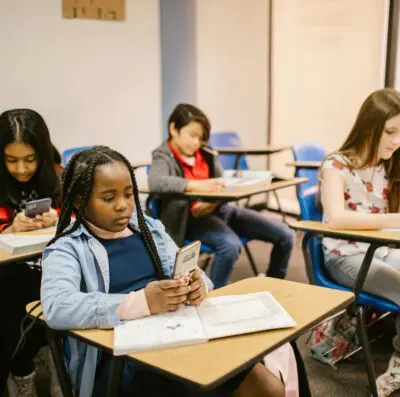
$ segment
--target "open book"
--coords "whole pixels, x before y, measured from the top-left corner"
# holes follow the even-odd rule
[[[237,170],[225,170],[223,174],[222,180],[225,184],[227,190],[234,190],[234,189],[261,183],[270,183],[273,177],[273,172],[269,171],[265,171]]]
[[[245,295],[231,295],[219,297],[208,298],[198,306],[183,306],[175,312],[152,316],[130,321],[114,328],[114,355],[121,355],[133,352],[146,351],[207,342],[210,339],[257,332],[272,329],[294,327],[296,324],[292,317],[288,314],[269,292],[259,292]]]
[[[52,227],[31,232],[11,234],[0,234],[0,249],[1,249],[12,255],[20,255],[32,252],[43,250],[47,243],[54,237],[56,229]]]

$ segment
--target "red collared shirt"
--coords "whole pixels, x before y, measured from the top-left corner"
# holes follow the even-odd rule
[[[187,159],[179,154],[177,150],[173,146],[169,140],[168,144],[171,151],[180,164],[183,170],[185,179],[195,180],[199,180],[208,179],[210,175],[209,167],[202,154],[199,150],[195,152],[194,156],[194,160],[195,160],[193,165],[189,163]]]
[[[177,159],[183,170],[185,179],[194,180],[202,180],[210,178],[210,172],[209,167],[202,154],[200,150],[197,150],[194,155],[194,164],[190,164],[187,159],[179,154],[170,141],[169,140],[168,144],[171,151],[175,158]],[[191,210],[195,206],[197,202],[193,201],[191,205]]]

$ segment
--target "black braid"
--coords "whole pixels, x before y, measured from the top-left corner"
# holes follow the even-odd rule
[[[145,245],[149,252],[158,277],[161,279],[166,279],[155,242],[146,222],[140,203],[136,178],[133,168],[128,160],[121,154],[105,146],[98,146],[91,149],[80,152],[74,155],[68,163],[63,173],[62,182],[62,200],[61,211],[57,228],[56,236],[50,241],[48,245],[52,244],[60,238],[69,234],[76,230],[84,221],[84,217],[90,197],[91,191],[93,186],[94,176],[96,166],[116,161],[120,161],[126,165],[130,173],[132,181],[134,197],[139,226]],[[71,222],[71,218],[78,191],[82,190],[79,208],[76,214],[76,219],[72,227],[68,228]],[[79,172],[79,165],[82,169]]]
[[[101,151],[106,154],[113,160],[118,160],[124,163],[127,167],[130,173],[132,181],[135,203],[139,226],[143,239],[152,259],[152,261],[158,276],[161,280],[166,278],[166,276],[164,273],[160,257],[159,256],[155,242],[146,222],[141,206],[139,198],[137,182],[133,168],[131,164],[126,157],[119,153],[114,151],[107,147],[102,147]]]

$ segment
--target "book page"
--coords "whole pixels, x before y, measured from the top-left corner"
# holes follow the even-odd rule
[[[227,190],[248,186],[261,183],[268,183],[271,181],[273,174],[269,171],[248,171],[224,170],[223,176],[221,179],[225,184]]]
[[[161,315],[154,315],[140,319],[128,321],[122,325],[115,327],[114,332],[114,354],[119,355],[131,352],[147,351],[151,350],[198,343],[208,342],[198,315],[196,308],[192,306],[183,306],[175,312],[172,312]]]
[[[261,292],[252,294],[240,295],[232,295],[206,299],[198,308],[199,315],[206,334],[209,339],[241,334],[256,332],[264,330],[291,327],[297,325],[293,319],[273,297],[271,293],[267,292]]]

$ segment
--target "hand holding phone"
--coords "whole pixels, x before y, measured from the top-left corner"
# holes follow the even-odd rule
[[[30,218],[26,217],[24,213],[20,212],[15,217],[12,224],[9,228],[6,229],[5,233],[16,233],[33,231],[42,228],[42,224],[37,220]]]
[[[200,252],[201,242],[199,241],[195,241],[190,244],[182,248],[177,251],[175,261],[173,275],[173,279],[179,278],[183,278],[185,282],[185,285],[188,285],[190,281],[190,275],[197,267]]]
[[[34,219],[35,221],[39,221],[41,224],[43,229],[44,228],[48,228],[56,225],[58,217],[57,211],[52,208],[47,212],[41,215],[37,215]]]

